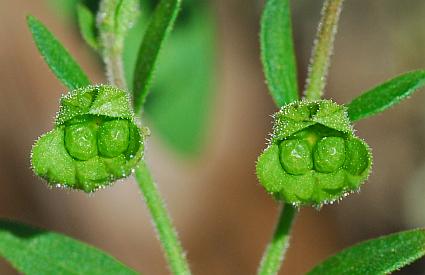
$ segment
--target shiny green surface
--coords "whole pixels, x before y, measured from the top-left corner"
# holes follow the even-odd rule
[[[70,92],[62,98],[60,109],[56,118],[55,128],[41,137],[34,145],[32,155],[32,165],[35,173],[46,180],[51,185],[82,190],[86,192],[91,192],[111,184],[115,180],[127,177],[132,171],[143,156],[143,137],[133,118],[126,92],[110,86],[104,85],[100,86],[90,86]]]
[[[296,205],[309,204],[319,206],[339,199],[351,192],[356,191],[369,175],[371,169],[372,159],[369,147],[360,139],[355,136],[344,107],[328,100],[319,101],[302,101],[287,105],[274,115],[275,123],[270,144],[260,156],[258,160],[256,170],[260,182],[266,190],[277,198]]]

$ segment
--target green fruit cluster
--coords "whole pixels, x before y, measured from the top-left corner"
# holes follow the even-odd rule
[[[51,185],[82,190],[86,192],[91,192],[111,184],[115,180],[128,177],[143,156],[144,139],[139,127],[135,124],[134,117],[129,104],[129,99],[126,92],[111,86],[102,85],[98,86],[90,86],[75,90],[62,97],[60,104],[60,109],[57,115],[54,129],[40,137],[33,146],[32,155],[32,166],[36,174],[46,180]]]
[[[263,187],[277,198],[296,205],[309,204],[321,206],[339,199],[351,192],[359,189],[361,184],[366,180],[371,170],[372,158],[370,150],[366,143],[354,135],[354,131],[346,113],[345,107],[328,100],[318,101],[300,101],[284,106],[274,117],[275,121],[271,138],[269,145],[259,157],[256,168],[258,178]]]

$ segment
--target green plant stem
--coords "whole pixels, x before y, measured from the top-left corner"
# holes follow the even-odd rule
[[[110,32],[101,32],[102,50],[102,55],[105,66],[106,71],[106,75],[109,83],[119,88],[126,90],[127,88],[124,71],[122,56],[123,52],[124,42],[122,38],[117,38],[114,33]]]
[[[332,53],[335,35],[336,33],[343,0],[326,0],[323,6],[321,19],[316,36],[315,45],[314,45],[310,61],[308,76],[305,89],[305,95],[307,99],[313,100],[317,100],[322,97],[326,83],[326,80],[330,62],[330,57]]]
[[[115,0],[101,0],[99,6],[99,10],[97,16],[97,26],[99,33],[101,55],[105,64],[106,74],[109,83],[119,88],[126,90],[127,86],[125,78],[122,57],[124,45],[124,35],[118,32],[116,24],[121,23],[116,21],[116,14],[122,2]]]
[[[106,70],[106,74],[109,82],[117,87],[118,87],[125,90],[127,89],[126,81],[125,80],[123,63],[122,58],[122,48],[121,50],[113,49],[105,49],[104,60]]]
[[[290,232],[295,216],[296,212],[296,208],[290,204],[284,204],[280,214],[278,222],[272,239],[265,251],[258,271],[258,275],[266,275],[277,274],[280,268],[284,258],[285,253],[289,245]]]
[[[183,275],[190,274],[190,270],[183,251],[182,247],[167,211],[164,203],[150,174],[149,170],[144,161],[141,162],[135,171],[136,179],[144,197],[152,218],[169,265],[170,269],[173,274]]]

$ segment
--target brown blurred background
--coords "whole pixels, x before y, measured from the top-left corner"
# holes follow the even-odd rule
[[[179,232],[194,274],[254,274],[264,248],[272,233],[277,212],[277,205],[258,184],[254,172],[255,159],[263,148],[271,125],[270,114],[276,111],[265,85],[259,59],[258,30],[261,0],[213,0],[212,4],[217,22],[217,81],[206,147],[199,158],[184,159],[163,145],[154,132],[147,145],[147,158]],[[30,171],[30,149],[37,136],[50,129],[58,104],[58,98],[65,89],[49,70],[37,52],[25,23],[25,14],[36,15],[57,35],[96,82],[104,82],[102,68],[82,41],[75,26],[64,16],[45,1],[0,0],[0,216],[15,219],[61,232],[103,249],[144,274],[169,274],[146,209],[132,178],[89,196],[78,192],[49,189]],[[368,142],[374,152],[374,172],[359,194],[353,194],[338,204],[320,209],[302,209],[296,221],[290,249],[281,274],[303,274],[321,260],[341,249],[361,240],[425,224],[425,94],[417,93],[412,99],[379,116],[356,124],[357,134]],[[420,0],[347,0],[342,15],[326,95],[340,103],[347,102],[364,90],[401,72],[425,67],[425,2]],[[322,0],[293,1],[294,30],[301,88],[305,73]],[[420,261],[399,274],[425,274],[425,263]],[[0,260],[0,274],[16,274],[9,265]]]

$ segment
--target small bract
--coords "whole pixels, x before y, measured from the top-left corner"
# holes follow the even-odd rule
[[[89,86],[72,91],[61,98],[60,109],[57,115],[54,129],[40,137],[33,146],[32,155],[32,166],[35,173],[46,180],[49,185],[68,187],[74,189],[79,189],[88,192],[110,185],[113,181],[129,176],[143,156],[144,144],[144,139],[139,127],[135,124],[134,117],[129,104],[129,99],[126,92],[111,86],[100,85],[98,86]]]
[[[259,157],[256,168],[258,178],[263,187],[277,198],[295,205],[309,204],[318,206],[335,201],[360,188],[361,184],[366,180],[371,170],[372,156],[369,148],[365,142],[354,135],[353,129],[347,115],[345,107],[328,100],[320,100],[318,101],[299,101],[287,105],[274,115],[275,122],[269,145]]]

